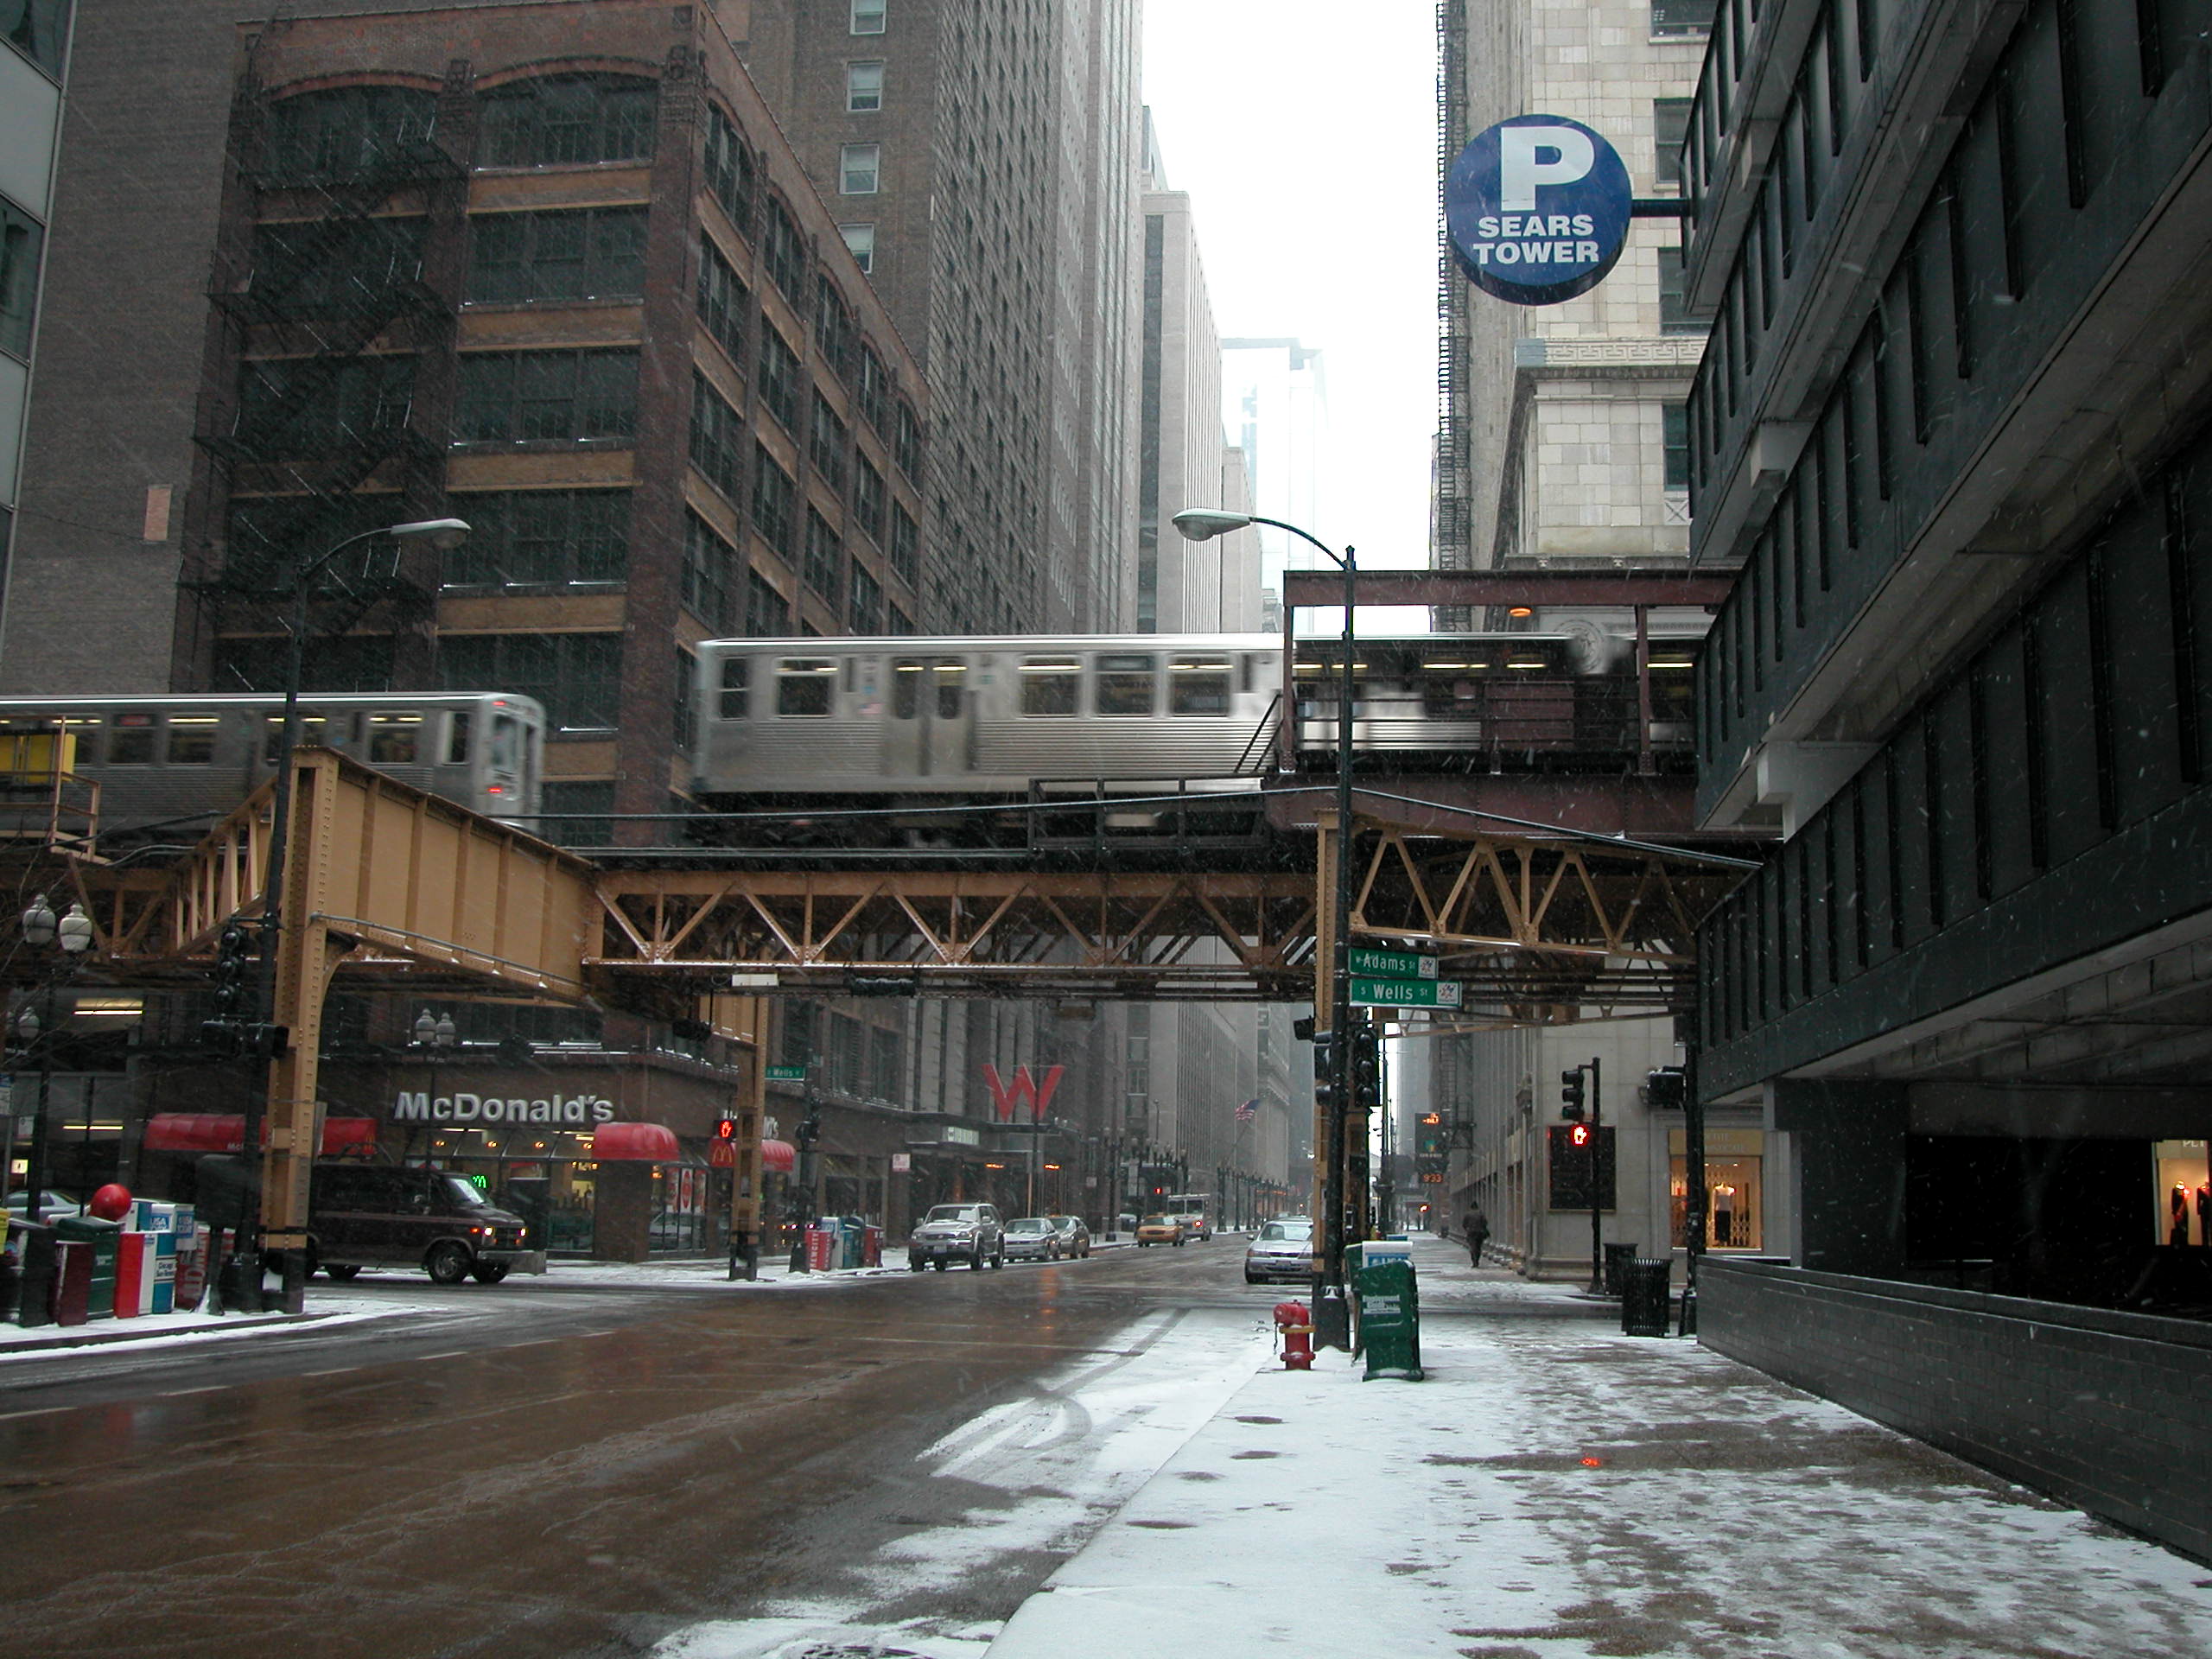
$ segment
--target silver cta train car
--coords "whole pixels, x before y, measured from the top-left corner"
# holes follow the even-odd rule
[[[38,794],[55,792],[51,756],[59,737],[64,798],[72,785],[97,785],[97,826],[104,846],[159,831],[185,838],[238,806],[277,763],[283,699],[260,694],[168,694],[148,696],[0,698],[0,754],[6,755],[7,792],[19,813]],[[540,810],[545,715],[537,701],[506,692],[304,694],[300,702],[301,741],[332,747],[405,782],[487,816],[529,819]]]
[[[1281,639],[1271,635],[752,639],[709,641],[698,648],[697,791],[705,803],[736,810],[779,798],[1021,797],[1040,780],[1112,779],[1122,782],[1249,777],[1266,765],[1283,681]]]

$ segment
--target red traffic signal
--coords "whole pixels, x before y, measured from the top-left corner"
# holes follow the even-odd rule
[[[1579,1149],[1588,1147],[1595,1139],[1595,1130],[1589,1122],[1578,1121],[1570,1127],[1567,1138],[1571,1145]]]
[[[715,1130],[715,1138],[720,1141],[733,1141],[738,1137],[738,1122],[734,1118],[724,1117],[718,1120]]]

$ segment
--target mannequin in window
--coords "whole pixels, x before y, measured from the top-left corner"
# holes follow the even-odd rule
[[[2196,1188],[2195,1205],[2197,1221],[2197,1236],[2200,1245],[2212,1246],[2212,1181],[2208,1181]]]
[[[1712,1192],[1713,1221],[1713,1225],[1714,1242],[1717,1246],[1732,1246],[1734,1242],[1734,1212],[1736,1188],[1726,1183],[1715,1185]]]
[[[2170,1217],[2169,1246],[2182,1247],[2188,1243],[2190,1193],[2186,1185],[2177,1182],[2171,1190],[2169,1206]]]

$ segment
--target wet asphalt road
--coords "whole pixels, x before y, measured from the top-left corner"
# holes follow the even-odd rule
[[[50,1653],[260,1656],[597,1656],[641,1653],[672,1630],[812,1591],[906,1532],[959,1525],[1005,1493],[928,1474],[917,1455],[981,1411],[1036,1393],[1039,1378],[1073,1360],[1134,1365],[1194,1309],[1262,1315],[1281,1292],[1241,1283],[1241,1242],[1227,1238],[1180,1250],[1116,1251],[1082,1262],[875,1279],[808,1292],[485,1290],[473,1297],[395,1280],[372,1295],[436,1304],[435,1313],[162,1351],[14,1360],[0,1367],[0,1611],[10,1647]],[[906,1598],[897,1612],[1003,1619],[1066,1553],[1015,1548]]]

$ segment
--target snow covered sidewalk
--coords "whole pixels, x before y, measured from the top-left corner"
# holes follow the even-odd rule
[[[1349,1653],[1550,1659],[1624,1654],[1766,1659],[2107,1659],[2114,1654],[2212,1655],[2212,1573],[1681,1340],[1633,1339],[1586,1319],[1525,1316],[1559,1288],[1478,1282],[1437,1247],[1421,1247],[1426,1382],[1361,1382],[1359,1363],[1331,1352],[1308,1374],[1262,1370],[1002,1628],[989,1659],[1063,1659],[1071,1653]]]

